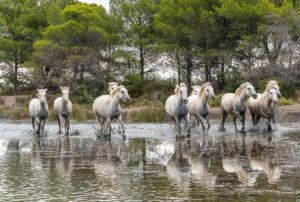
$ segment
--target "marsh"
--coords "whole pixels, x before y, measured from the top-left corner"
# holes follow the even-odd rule
[[[9,201],[16,200],[56,200],[60,201],[107,200],[183,200],[202,199],[206,201],[234,200],[239,201],[260,201],[266,199],[273,201],[294,201],[300,197],[300,129],[299,124],[279,124],[273,132],[261,132],[242,134],[233,132],[234,128],[231,124],[227,125],[227,132],[219,132],[216,124],[208,132],[191,131],[191,137],[176,139],[172,131],[172,124],[128,124],[126,130],[126,141],[117,132],[117,125],[113,125],[113,133],[110,139],[96,138],[93,124],[72,124],[69,136],[57,135],[57,125],[51,123],[47,125],[46,136],[36,136],[32,134],[31,125],[26,123],[1,122],[0,127],[0,199]]]

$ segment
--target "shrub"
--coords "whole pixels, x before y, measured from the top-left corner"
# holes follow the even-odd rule
[[[11,118],[14,120],[19,120],[24,118],[28,118],[28,113],[29,115],[28,108],[26,107],[17,107],[19,108],[15,108],[12,113]]]
[[[293,100],[292,99],[288,99],[288,98],[283,97],[281,98],[280,98],[277,104],[280,106],[288,105],[292,105],[293,104]]]
[[[212,107],[220,107],[221,103],[221,99],[224,94],[225,93],[221,93],[221,94],[216,95],[216,99],[214,100],[209,99],[208,102],[209,106]]]
[[[243,81],[240,81],[236,79],[233,79],[226,81],[226,83],[224,87],[225,92],[235,92],[235,90],[239,87],[242,82]]]
[[[136,97],[141,96],[143,93],[143,87],[144,81],[140,75],[136,74],[132,74],[130,75],[126,75],[123,83],[128,91],[128,92],[131,96]]]

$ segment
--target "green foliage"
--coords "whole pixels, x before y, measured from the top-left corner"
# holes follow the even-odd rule
[[[224,85],[224,89],[226,92],[230,92],[234,93],[236,89],[240,86],[241,83],[242,82],[236,79],[231,79],[233,80],[227,80],[225,86]]]
[[[294,104],[294,101],[293,100],[289,98],[281,97],[278,102],[277,104],[280,106],[290,105]]]
[[[225,93],[223,93],[216,95],[216,96],[215,100],[213,100],[209,99],[208,103],[210,107],[220,107],[221,105],[221,99],[224,94]]]
[[[287,98],[290,98],[294,96],[292,95],[295,95],[296,88],[295,85],[291,84],[286,84],[282,82],[279,83],[280,89],[280,90],[283,96]]]
[[[126,75],[124,78],[123,84],[125,85],[127,89],[130,96],[137,97],[142,95],[143,93],[143,89],[144,81],[142,77],[140,75],[136,74],[132,74],[130,75]]]

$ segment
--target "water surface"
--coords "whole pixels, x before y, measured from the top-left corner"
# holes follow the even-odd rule
[[[92,124],[72,124],[72,131],[78,131],[80,135],[67,137],[62,135],[57,135],[57,124],[47,124],[47,137],[39,137],[32,135],[30,123],[0,123],[0,200],[14,201],[47,200],[59,201],[108,200],[186,200],[199,199],[206,201],[294,201],[300,200],[300,127],[296,124],[278,125],[276,130],[271,133],[257,132],[244,135],[234,133],[232,127],[227,126],[227,132],[219,133],[214,126],[209,132],[193,131],[190,138],[175,139],[170,124],[127,124],[127,137],[125,141],[115,132],[110,139],[97,139]]]

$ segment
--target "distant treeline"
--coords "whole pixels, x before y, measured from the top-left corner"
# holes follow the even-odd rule
[[[300,86],[300,2],[296,0],[111,0],[109,12],[99,5],[82,3],[72,0],[0,0],[0,42],[1,94],[14,94],[27,93],[38,87],[46,87],[53,92],[58,92],[60,85],[70,85],[72,94],[81,104],[91,102],[93,98],[106,90],[108,81],[117,81],[128,86],[130,93],[139,96],[152,91],[151,86],[160,89],[161,85],[169,90],[175,82],[185,82],[189,87],[200,82],[211,81],[217,90],[232,91],[242,82],[246,80],[251,81],[256,86],[262,86],[267,79],[275,79],[280,82],[283,94],[288,97],[293,95],[296,88]],[[158,71],[161,75],[167,72],[165,76],[171,78],[167,81],[158,78]]]

